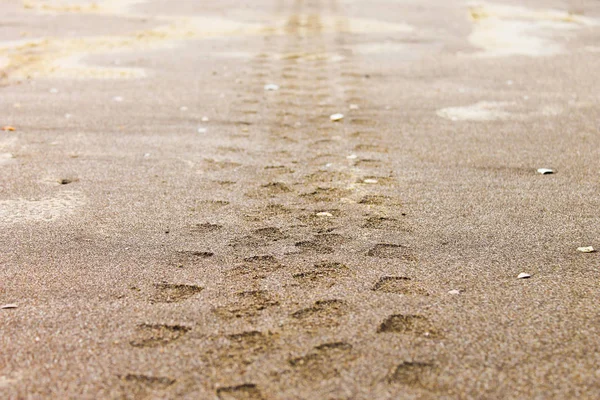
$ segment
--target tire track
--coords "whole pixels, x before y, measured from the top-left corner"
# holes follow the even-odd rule
[[[243,155],[246,161],[237,166],[208,173],[207,179],[232,181],[231,197],[238,200],[230,209],[239,223],[210,232],[227,242],[226,270],[215,278],[217,298],[213,298],[215,331],[210,333],[218,341],[252,332],[252,336],[269,337],[268,346],[236,344],[235,357],[245,361],[242,367],[231,363],[232,352],[210,350],[202,356],[209,369],[205,378],[220,396],[245,396],[264,398],[266,393],[276,393],[283,398],[296,395],[311,396],[328,389],[332,393],[366,393],[379,384],[396,391],[421,381],[410,374],[434,370],[428,360],[403,361],[400,365],[386,366],[392,376],[358,373],[372,368],[383,343],[387,352],[405,343],[441,340],[442,332],[426,315],[388,308],[381,296],[428,297],[427,287],[410,276],[390,274],[400,266],[409,271],[418,261],[418,255],[405,241],[413,228],[401,206],[400,187],[388,160],[391,145],[378,132],[381,113],[365,100],[367,75],[357,72],[345,38],[350,26],[346,18],[330,16],[339,11],[336,1],[295,1],[277,3],[276,12],[285,17],[284,36],[265,36],[262,50],[250,61],[250,84],[243,91],[238,105],[233,106],[237,132],[228,136],[238,160]],[[329,115],[340,112],[347,115],[342,122],[331,122]],[[326,33],[324,17],[335,22],[333,33]],[[279,90],[271,92],[262,91],[265,84],[278,84]],[[353,376],[354,385],[338,383],[342,376]],[[370,332],[358,341],[353,332]],[[218,164],[230,163],[223,152]],[[325,371],[316,380],[313,371]]]

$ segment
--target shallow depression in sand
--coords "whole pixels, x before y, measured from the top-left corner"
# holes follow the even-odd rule
[[[120,36],[100,36],[73,38],[46,38],[0,43],[0,61],[4,59],[5,73],[9,79],[42,78],[73,78],[78,79],[99,78],[107,79],[141,78],[147,73],[141,68],[101,67],[87,66],[80,60],[90,55],[132,51],[141,51],[171,47],[182,41],[209,37],[239,35],[246,31],[258,31],[258,27],[224,19],[203,17],[176,19],[155,28]]]
[[[437,115],[443,118],[452,120],[453,121],[489,121],[509,118],[511,114],[503,110],[503,108],[512,104],[507,102],[494,102],[482,101],[468,106],[450,107],[441,109],[437,111]]]
[[[437,110],[436,113],[439,117],[454,121],[488,121],[505,120],[509,119],[514,120],[524,120],[539,117],[553,117],[561,115],[565,112],[565,108],[559,104],[546,104],[534,110],[527,110],[520,108],[518,102],[504,102],[482,101],[477,103],[465,106],[461,106],[449,107]],[[574,103],[570,107],[575,108],[585,107],[587,103],[580,104]]]
[[[0,225],[8,225],[17,223],[28,222],[53,221],[57,219],[73,212],[78,208],[85,204],[85,197],[81,192],[75,191],[65,191],[60,193],[55,197],[36,200],[18,199],[4,200],[0,200]]]
[[[6,164],[12,163],[14,161],[14,157],[12,153],[0,153],[0,166]]]
[[[564,44],[559,40],[574,31],[580,30],[586,27],[598,25],[598,21],[565,11],[555,10],[535,10],[523,7],[493,4],[472,5],[469,9],[469,17],[473,24],[473,30],[469,37],[470,44],[483,50],[473,55],[480,57],[500,57],[517,55],[530,56],[550,56],[564,52]]]

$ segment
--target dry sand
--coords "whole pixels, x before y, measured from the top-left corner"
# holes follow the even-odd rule
[[[272,0],[144,1],[9,0],[0,2],[0,125],[16,128],[0,132],[0,306],[14,304],[17,308],[0,309],[0,399],[184,398],[189,399],[600,399],[600,263],[598,253],[580,253],[577,247],[600,246],[599,183],[600,3],[589,0],[537,0],[468,4],[463,1]],[[538,175],[537,168],[554,168],[554,175]],[[346,116],[336,123],[329,118],[337,112]],[[267,84],[277,84],[280,90],[264,91]]]

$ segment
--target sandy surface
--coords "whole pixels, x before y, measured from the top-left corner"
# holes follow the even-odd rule
[[[0,125],[16,129],[0,131],[0,305],[17,305],[0,311],[0,399],[184,398],[189,399],[600,399],[600,265],[598,253],[581,254],[579,246],[600,246],[600,133],[600,3],[596,1],[536,0],[467,4],[463,1],[271,0],[149,1],[0,0]],[[555,175],[538,175],[537,168],[554,168]],[[337,112],[346,115],[339,123],[329,120]],[[264,91],[265,84],[277,84],[280,90]],[[516,279],[524,271],[531,279]]]

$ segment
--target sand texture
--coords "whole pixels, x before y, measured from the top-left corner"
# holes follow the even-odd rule
[[[257,0],[253,2],[164,0],[0,0],[0,399],[266,399],[600,399],[600,253],[577,251],[581,247],[600,247],[600,102],[600,2],[579,0],[467,2],[456,0]]]

